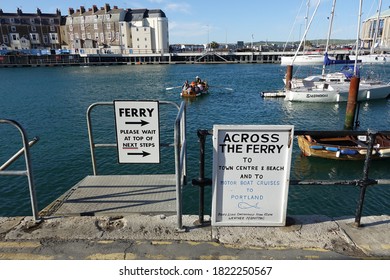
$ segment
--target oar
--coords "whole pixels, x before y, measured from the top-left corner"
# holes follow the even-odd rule
[[[234,89],[220,86],[211,86],[209,87],[213,87],[225,89],[230,91],[234,91],[232,90]]]
[[[181,86],[177,86],[175,87],[170,87],[166,88],[167,91],[170,90],[177,88],[183,87]]]

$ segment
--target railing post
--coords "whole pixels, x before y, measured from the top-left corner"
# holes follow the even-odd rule
[[[192,180],[192,184],[198,186],[199,188],[199,219],[198,221],[200,225],[204,225],[204,187],[208,185],[211,185],[211,179],[209,179],[205,178],[205,171],[204,173],[205,165],[205,146],[206,136],[210,133],[206,130],[198,130],[197,135],[198,135],[199,143],[199,177],[198,179],[194,179]]]
[[[32,210],[32,214],[36,223],[40,222],[40,219],[38,211],[37,201],[34,181],[33,176],[32,166],[30,156],[30,146],[27,138],[27,134],[23,127],[16,121],[12,120],[4,119],[5,120],[0,119],[0,123],[7,123],[12,125],[18,129],[21,135],[23,144],[23,149],[25,160],[26,168],[25,172],[23,172],[27,177],[29,188],[30,198]],[[7,162],[5,168],[6,168],[8,164]]]
[[[366,190],[368,185],[372,184],[371,181],[368,176],[370,163],[371,159],[372,151],[376,136],[376,132],[370,131],[368,131],[368,140],[367,152],[364,165],[363,175],[363,179],[359,181],[360,193],[358,204],[356,211],[354,226],[359,227],[360,227],[362,213]]]

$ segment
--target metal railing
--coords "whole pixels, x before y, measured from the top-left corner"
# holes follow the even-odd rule
[[[373,179],[369,178],[369,171],[373,147],[375,140],[377,134],[382,133],[380,134],[390,135],[390,131],[380,131],[376,132],[371,130],[363,131],[315,131],[297,130],[293,132],[295,136],[302,135],[321,136],[325,135],[329,137],[333,137],[351,135],[357,136],[366,134],[368,137],[367,151],[363,171],[363,176],[361,179],[349,180],[290,180],[290,185],[339,185],[356,186],[360,187],[360,194],[355,216],[354,226],[359,227],[361,226],[361,219],[366,191],[368,186],[377,185],[390,185],[390,179]],[[204,225],[204,187],[212,185],[212,180],[205,177],[204,169],[205,167],[205,140],[208,135],[213,135],[213,130],[198,130],[198,135],[200,146],[199,169],[199,177],[192,180],[192,184],[199,187],[199,223]]]
[[[186,126],[186,109],[185,102],[181,102],[180,106],[174,102],[166,101],[157,101],[161,104],[165,104],[172,105],[178,109],[174,125],[174,143],[162,143],[161,146],[174,146],[175,160],[176,191],[177,226],[179,231],[183,229],[182,221],[182,187],[186,184],[187,168]],[[91,113],[94,108],[98,106],[114,106],[114,102],[98,102],[90,105],[87,110],[87,124],[90,148],[92,164],[93,173],[96,177],[97,173],[95,149],[99,147],[117,147],[117,144],[95,143],[92,130],[92,122]]]
[[[34,182],[30,154],[30,147],[36,143],[39,139],[38,137],[32,138],[34,139],[28,142],[27,135],[23,127],[17,122],[13,120],[5,119],[0,119],[0,124],[8,124],[16,127],[19,131],[22,137],[23,147],[1,166],[0,167],[0,175],[19,176],[27,176],[29,188],[31,205],[32,209],[32,214],[34,218],[35,222],[41,221],[38,215],[38,209]],[[5,170],[23,154],[25,158],[26,170]]]

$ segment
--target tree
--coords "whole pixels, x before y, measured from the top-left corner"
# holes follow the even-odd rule
[[[211,49],[215,49],[219,48],[219,44],[217,42],[213,41],[210,43],[210,47]]]

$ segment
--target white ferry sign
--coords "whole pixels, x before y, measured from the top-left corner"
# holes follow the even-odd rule
[[[160,163],[160,149],[159,116],[159,105],[158,101],[129,101],[131,100],[121,101],[115,100],[114,103],[118,157],[119,163]]]
[[[213,129],[213,192],[212,215],[212,225],[217,226],[284,226],[286,221],[287,204],[294,126],[278,126],[246,125],[215,125]]]

